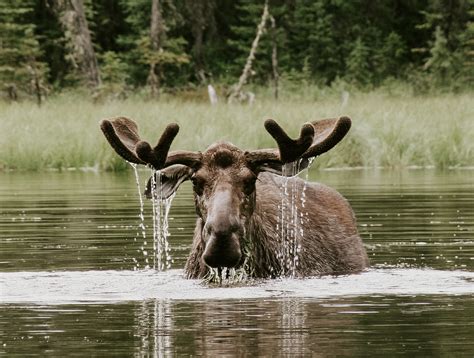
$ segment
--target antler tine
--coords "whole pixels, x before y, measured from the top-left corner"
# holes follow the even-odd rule
[[[311,158],[322,154],[328,151],[341,141],[351,128],[351,118],[345,116],[338,118],[325,119],[311,122],[316,134],[313,140],[313,144],[309,148],[302,156],[302,158]]]
[[[175,123],[171,123],[166,127],[159,140],[156,146],[152,149],[149,143],[145,141],[141,141],[136,144],[135,150],[139,158],[156,169],[162,169],[165,165],[169,150],[172,143],[179,131],[179,126]]]
[[[281,162],[286,163],[295,161],[301,157],[310,147],[313,142],[315,131],[313,125],[309,123],[304,124],[301,129],[299,138],[295,140],[291,139],[286,133],[278,124],[277,122],[271,119],[266,120],[264,125],[269,134],[274,138],[277,143]]]
[[[153,149],[148,142],[141,140],[138,134],[138,127],[134,121],[125,117],[118,117],[118,118],[102,120],[100,126],[106,138],[118,154],[131,163],[149,165],[158,170],[174,164],[182,164],[194,167],[199,163],[201,158],[200,153],[185,151],[177,151],[169,153],[170,147],[179,130],[179,126],[174,123],[168,125],[162,134],[156,146]]]
[[[116,152],[123,158],[129,162],[137,164],[146,164],[144,161],[138,158],[135,152],[135,146],[140,140],[136,123],[130,119],[125,117],[117,117],[119,118],[105,119],[100,122],[100,127],[109,143]]]

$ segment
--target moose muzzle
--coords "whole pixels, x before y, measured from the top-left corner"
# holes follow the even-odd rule
[[[240,239],[243,233],[243,228],[239,220],[238,209],[233,204],[232,196],[230,191],[221,191],[216,193],[204,228],[203,237],[205,244],[205,249],[203,255],[203,259],[206,265],[213,267],[235,267],[240,263],[242,255],[240,244]]]

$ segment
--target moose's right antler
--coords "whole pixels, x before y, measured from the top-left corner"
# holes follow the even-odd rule
[[[283,164],[293,162],[299,159],[307,159],[317,156],[326,152],[335,146],[347,133],[351,126],[351,120],[347,117],[341,117],[314,121],[303,125],[301,129],[299,138],[292,140],[286,133],[274,120],[268,119],[265,123],[265,128],[276,141],[278,149],[263,149],[252,151],[247,153],[247,157],[249,161],[255,164],[271,162],[275,164]]]
[[[179,126],[174,123],[170,124],[166,127],[157,144],[153,149],[148,142],[140,140],[138,132],[138,125],[132,120],[125,117],[120,117],[111,119],[105,119],[101,121],[100,126],[106,138],[118,154],[131,163],[149,165],[158,170],[174,164],[183,164],[193,168],[200,164],[201,154],[196,152],[184,151],[174,151],[169,153],[170,147],[179,130]]]

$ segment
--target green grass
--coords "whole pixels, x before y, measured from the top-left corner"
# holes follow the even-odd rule
[[[154,144],[168,122],[177,122],[181,129],[171,149],[203,150],[216,140],[226,140],[246,149],[273,147],[274,142],[263,126],[264,119],[275,118],[294,138],[304,122],[321,118],[348,115],[353,119],[353,126],[349,134],[340,145],[316,161],[321,168],[354,166],[403,168],[410,166],[433,166],[439,168],[474,166],[474,93],[415,96],[410,92],[391,93],[384,91],[351,94],[348,104],[342,109],[338,91],[326,92],[309,88],[283,92],[283,99],[278,102],[272,100],[268,94],[257,95],[257,101],[252,105],[229,105],[222,103],[213,107],[206,102],[186,101],[175,98],[165,98],[158,102],[147,101],[139,98],[95,104],[85,97],[72,94],[64,94],[48,100],[43,106],[39,107],[33,103],[0,103],[0,169],[34,170],[91,167],[108,170],[121,170],[128,167],[112,150],[99,129],[98,123],[100,119],[118,116],[127,116],[137,121],[142,137]]]

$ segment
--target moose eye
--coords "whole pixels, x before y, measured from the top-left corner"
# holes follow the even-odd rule
[[[193,185],[193,188],[196,194],[198,195],[202,195],[203,191],[204,184],[204,180],[202,178],[196,177],[194,174],[190,179]]]
[[[244,179],[243,184],[243,190],[246,195],[248,195],[252,194],[255,190],[255,185],[257,177],[255,176],[254,176]]]

